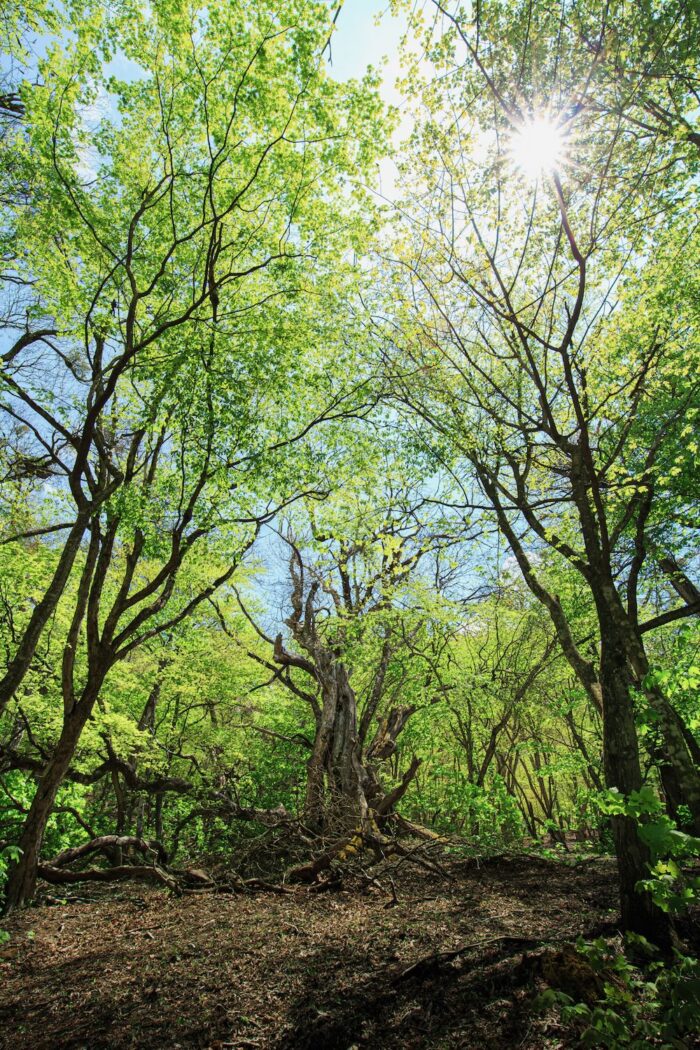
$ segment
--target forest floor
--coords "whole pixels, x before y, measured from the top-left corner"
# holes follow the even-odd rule
[[[302,886],[283,896],[266,893],[169,896],[161,889],[138,885],[71,887],[70,895],[22,912],[4,922],[12,937],[0,950],[0,1046],[5,1050],[92,1050],[132,1048],[263,1050],[412,1050],[416,1048],[520,1048],[530,1050],[570,1045],[562,1028],[532,1011],[532,999],[543,986],[529,960],[540,951],[583,936],[613,935],[617,916],[615,863],[596,857],[571,865],[530,857],[452,863],[449,880],[404,867],[395,879],[397,901],[377,887],[312,893]]]

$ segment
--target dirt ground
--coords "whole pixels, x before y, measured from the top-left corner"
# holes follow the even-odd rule
[[[133,1048],[264,1050],[412,1050],[416,1048],[519,1048],[534,1050],[570,1045],[561,1029],[530,1011],[538,982],[526,960],[544,946],[613,932],[617,915],[614,863],[595,858],[570,867],[550,861],[513,857],[479,864],[453,864],[449,881],[415,871],[396,880],[396,904],[388,887],[311,893],[304,887],[284,896],[267,893],[169,896],[160,889],[135,884],[73,888],[69,900],[52,900],[5,921],[13,939],[0,949],[0,1046],[5,1050],[91,1050]],[[464,948],[456,957],[428,958]]]

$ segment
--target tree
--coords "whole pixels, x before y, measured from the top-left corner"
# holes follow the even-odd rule
[[[347,295],[355,272],[346,252],[362,235],[351,190],[341,177],[363,171],[381,124],[372,82],[340,88],[325,76],[318,60],[329,24],[325,5],[181,4],[144,13],[125,5],[70,5],[60,18],[62,36],[38,64],[38,84],[20,83],[17,128],[10,134],[26,191],[7,194],[7,221],[22,249],[11,261],[2,372],[4,455],[15,482],[26,485],[39,522],[10,527],[6,543],[63,535],[39,598],[15,618],[8,638],[11,650],[0,688],[0,712],[23,684],[71,580],[76,579],[62,655],[63,726],[26,818],[20,844],[23,854],[9,881],[7,908],[31,896],[44,828],[77,744],[111,667],[146,641],[173,628],[230,579],[260,524],[308,487],[303,453],[296,470],[280,471],[282,450],[301,443],[323,421],[364,413],[376,397],[365,373],[352,383],[328,381],[323,356],[328,341],[347,353],[333,299]],[[178,591],[179,571],[194,558],[209,563],[189,594]],[[125,80],[109,75],[105,65],[110,59],[136,67]],[[342,229],[335,221],[335,200],[346,206]],[[310,336],[321,345],[302,362]]]
[[[454,544],[454,538],[439,528],[440,521],[421,494],[408,466],[396,464],[387,453],[373,456],[362,444],[354,456],[362,459],[363,470],[355,482],[349,477],[321,507],[310,504],[306,523],[297,516],[282,533],[288,552],[290,593],[286,629],[274,636],[256,627],[269,649],[266,658],[256,657],[273,674],[269,682],[279,682],[310,706],[312,717],[303,812],[305,824],[325,833],[388,816],[407,790],[420,764],[414,759],[408,765],[398,786],[388,791],[382,782],[381,765],[397,755],[398,739],[416,710],[443,698],[440,659],[449,639],[452,608],[430,585],[437,558]]]
[[[340,244],[330,199],[323,197],[330,165],[347,172],[361,169],[368,151],[361,136],[378,116],[372,91],[341,90],[319,71],[316,51],[326,25],[322,5],[300,4],[298,24],[280,20],[275,8],[182,5],[149,19],[137,16],[128,8],[70,7],[63,44],[40,63],[41,88],[21,84],[23,121],[11,140],[28,194],[10,206],[7,220],[23,249],[6,281],[9,295],[2,377],[5,420],[23,431],[15,455],[26,474],[58,475],[71,502],[66,521],[52,522],[46,530],[67,534],[53,576],[18,637],[17,649],[0,683],[0,711],[25,676],[38,641],[62,593],[92,518],[119,488],[122,479],[97,468],[107,417],[119,398],[121,381],[150,373],[154,406],[174,373],[194,357],[208,369],[227,368],[242,338],[249,341],[251,316],[264,315],[246,361],[262,370],[276,322],[279,340],[288,335],[293,312],[304,297],[317,295],[314,278],[301,271],[314,256]],[[138,66],[130,80],[119,80],[105,72],[100,53]],[[343,249],[353,239],[352,206],[341,184],[352,218],[342,234]],[[104,111],[95,129],[88,114]],[[225,410],[226,392],[222,389],[216,407]]]
[[[645,619],[643,582],[650,546],[646,524],[669,509],[663,458],[683,444],[679,436],[697,411],[697,373],[687,365],[698,349],[695,276],[682,267],[697,240],[694,226],[687,234],[687,200],[695,191],[682,174],[696,165],[693,143],[647,130],[641,143],[613,106],[596,104],[598,57],[608,30],[595,5],[480,5],[477,25],[469,24],[462,10],[437,3],[438,29],[427,34],[427,46],[442,75],[420,93],[423,110],[405,177],[413,177],[410,226],[386,257],[403,310],[389,310],[384,324],[397,401],[422,421],[426,440],[458,471],[470,470],[531,591],[547,610],[570,666],[603,714],[606,785],[627,795],[642,786],[632,692],[643,690],[663,732],[665,760],[674,769],[696,823],[700,817],[700,780],[679,714],[650,678],[644,638],[651,629],[697,611],[691,602]],[[645,873],[647,856],[631,818],[614,819],[624,925],[665,940],[664,919],[636,886]],[[552,559],[574,567],[595,610],[600,648],[591,659],[576,639],[550,567]],[[554,132],[550,155],[522,164],[534,123]],[[583,25],[598,26],[590,49],[582,48]]]

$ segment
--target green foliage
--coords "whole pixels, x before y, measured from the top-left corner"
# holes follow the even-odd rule
[[[683,864],[691,863],[700,856],[700,838],[684,833],[666,813],[656,793],[648,786],[626,797],[614,789],[609,790],[599,800],[601,811],[609,815],[621,815],[633,818],[638,824],[638,836],[649,848],[651,856],[649,877],[641,881],[640,886],[649,892],[657,905],[666,912],[681,913],[697,901],[700,890],[700,878],[683,872]]]
[[[21,855],[21,851],[15,845],[10,845],[0,848],[0,897],[2,893],[7,876],[8,866],[12,863],[18,860]],[[0,946],[9,939],[9,934],[0,927]]]
[[[20,856],[20,852],[16,846],[10,845],[3,847],[0,851],[0,889],[6,878],[7,871],[9,864],[17,860]]]
[[[655,960],[656,949],[638,935],[629,934],[626,940],[626,951],[621,951],[619,945],[600,938],[593,942],[578,941],[577,951],[604,981],[604,995],[597,1004],[577,1003],[564,993],[551,989],[537,998],[536,1008],[542,1010],[554,1008],[559,1012],[562,1022],[578,1033],[581,1046],[616,1048],[625,1047],[637,1050],[656,1045],[671,1048],[688,1046],[686,1039],[696,1033],[700,1024],[700,965],[697,959],[675,952],[672,962]]]

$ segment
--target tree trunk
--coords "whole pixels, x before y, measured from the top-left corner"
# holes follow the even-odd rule
[[[668,762],[663,748],[657,748],[654,756],[657,763],[663,796],[668,815],[675,821],[679,821],[679,809],[683,802],[683,793],[674,766]]]
[[[683,723],[668,700],[658,688],[653,687],[646,690],[652,709],[659,714],[663,740],[663,753],[667,782],[671,777],[677,789],[676,811],[681,802],[687,806],[691,814],[691,827],[694,835],[700,835],[700,774],[696,766],[683,730]]]
[[[322,657],[316,656],[323,690],[322,707],[312,754],[307,764],[307,787],[304,814],[306,823],[320,831],[345,831],[363,822],[372,808],[376,808],[386,796],[374,764],[396,754],[396,739],[415,709],[411,707],[395,707],[380,721],[375,736],[364,753],[359,737],[357,701],[344,664],[329,653],[324,653]],[[410,782],[417,771],[412,768]]]
[[[624,797],[641,788],[642,781],[631,689],[632,684],[625,647],[613,624],[599,607],[601,634],[601,684],[604,714],[604,765],[607,788],[616,788]],[[653,902],[649,894],[637,890],[637,883],[648,876],[649,851],[638,836],[636,820],[625,816],[613,816],[611,822],[619,873],[620,903],[623,928],[642,935],[663,949],[668,948],[670,941],[669,923],[666,916]]]
[[[163,831],[163,805],[164,801],[163,794],[159,793],[156,797],[155,804],[155,828],[154,826],[156,840],[162,842],[164,838]]]
[[[94,703],[84,700],[73,708],[72,712],[65,716],[62,731],[55,749],[43,772],[24,824],[19,846],[23,854],[11,870],[6,891],[4,910],[6,914],[16,907],[22,906],[31,899],[35,891],[40,852],[47,823],[52,811],[57,793],[68,770],[83,728]]]
[[[112,770],[111,777],[115,795],[116,811],[116,825],[115,829],[117,838],[123,837],[125,830],[125,801],[123,788],[120,782],[119,774],[116,770]],[[112,863],[116,866],[120,866],[123,862],[123,855],[121,843],[115,845]]]
[[[683,721],[658,685],[646,682],[650,669],[642,637],[625,612],[612,580],[602,588],[601,597],[605,600],[613,628],[621,643],[625,647],[628,663],[645,694],[651,708],[658,718],[663,740],[664,763],[673,771],[674,779],[682,796],[683,803],[688,806],[692,816],[692,826],[695,834],[700,834],[700,771],[697,765],[697,749],[690,746]]]
[[[305,819],[310,825],[318,829],[352,827],[366,816],[368,807],[365,793],[366,775],[358,753],[357,702],[346,671],[342,663],[329,658],[324,663],[322,678],[323,699],[322,710],[312,754],[307,765],[307,787],[304,811]]]
[[[30,666],[40,638],[63,593],[72,568],[80,548],[81,541],[86,529],[89,518],[89,510],[83,510],[78,516],[68,535],[52,578],[42,599],[35,605],[16,652],[0,682],[0,715],[22,681]]]

